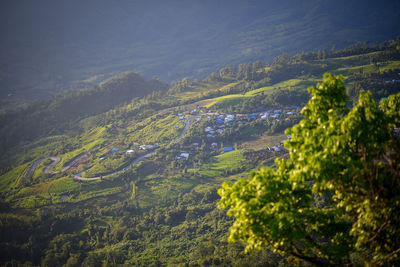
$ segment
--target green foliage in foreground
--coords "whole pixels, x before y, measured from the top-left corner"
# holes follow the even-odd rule
[[[380,106],[374,101],[371,92],[362,92],[356,105],[350,110],[345,107],[347,101],[343,77],[324,74],[323,84],[309,88],[312,98],[303,110],[305,119],[288,131],[292,136],[292,140],[285,143],[285,147],[289,150],[290,158],[286,160],[278,160],[279,168],[275,171],[266,168],[250,174],[250,179],[238,181],[234,184],[224,183],[219,192],[222,198],[218,205],[222,208],[229,208],[227,215],[237,218],[230,230],[229,241],[247,240],[246,250],[259,249],[267,245],[274,250],[317,265],[334,264],[350,264],[397,265],[400,251],[400,176],[400,140],[393,129],[400,126],[400,94],[390,96],[387,100],[382,101]]]

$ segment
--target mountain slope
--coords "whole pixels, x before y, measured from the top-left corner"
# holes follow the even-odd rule
[[[134,97],[143,97],[157,91],[164,91],[169,87],[157,80],[147,80],[135,73],[131,72],[127,72],[112,78],[94,87],[68,92],[54,97],[50,100],[46,101],[30,106],[26,109],[15,113],[9,113],[1,118],[0,131],[2,138],[0,146],[3,151],[23,141],[30,141],[41,136],[50,134],[54,135],[74,129],[79,132],[79,127],[78,122],[87,117],[102,113],[114,108],[118,105],[131,102]]]
[[[155,75],[167,81],[190,77],[203,78],[209,73],[229,64],[235,64],[255,60],[270,61],[276,56],[285,52],[292,54],[336,45],[342,47],[358,41],[370,40],[372,43],[394,38],[399,33],[400,17],[400,5],[398,1],[378,1],[345,0],[335,1],[308,0],[294,5],[292,1],[229,1],[225,0],[207,1],[124,1],[68,1],[61,4],[48,0],[32,1],[22,0],[18,2],[7,0],[1,3],[0,27],[4,35],[0,44],[0,82],[1,106],[8,106],[45,98],[57,92],[94,84],[111,75],[119,72],[133,70],[148,77]]]
[[[262,167],[274,167],[275,159],[288,157],[282,143],[288,137],[284,131],[302,119],[300,108],[309,98],[306,87],[316,85],[325,71],[346,75],[346,84],[351,100],[356,99],[361,89],[371,89],[377,99],[400,92],[400,38],[378,48],[352,46],[348,49],[324,53],[303,53],[293,56],[284,55],[277,58],[268,67],[258,62],[243,64],[236,67],[226,67],[202,81],[185,79],[173,85],[167,92],[134,99],[126,105],[119,105],[109,111],[92,116],[79,116],[59,135],[51,135],[16,147],[8,153],[11,162],[7,169],[2,167],[0,177],[0,242],[1,265],[24,264],[28,266],[102,266],[106,265],[149,266],[243,266],[288,265],[286,258],[267,249],[247,255],[242,255],[243,244],[227,244],[227,232],[233,221],[215,206],[219,198],[217,191],[223,181],[236,181]],[[114,94],[105,94],[106,88],[112,90],[122,84],[132,84],[115,79],[88,91],[98,92],[97,97],[104,101]],[[51,100],[58,109],[67,103],[61,95]],[[369,252],[362,251],[353,259],[360,265]],[[134,74],[124,74],[125,80],[130,81],[129,76],[140,85],[142,80]],[[38,114],[49,116],[48,109],[40,109]],[[81,132],[70,133],[85,124]],[[81,91],[83,100],[88,93]]]

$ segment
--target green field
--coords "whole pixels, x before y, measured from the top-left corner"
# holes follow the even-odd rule
[[[209,177],[217,177],[223,174],[224,174],[225,170],[231,169],[240,166],[246,166],[246,162],[240,150],[236,150],[234,151],[226,152],[211,159],[211,162],[204,165],[200,168],[199,173],[202,175]]]
[[[164,143],[172,140],[178,136],[184,126],[184,122],[180,121],[178,116],[174,115],[169,115],[163,118],[154,119],[150,119],[143,122],[142,124],[142,128],[138,130],[131,129],[133,130],[128,129],[128,131],[132,131],[126,137],[132,142],[136,142],[140,144],[147,144]]]
[[[63,177],[54,182],[50,188],[49,189],[49,193],[54,194],[66,194],[71,192],[78,191],[81,189],[81,184],[73,179],[69,177]]]

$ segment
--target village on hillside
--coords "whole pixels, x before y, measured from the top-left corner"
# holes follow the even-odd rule
[[[221,112],[217,112],[198,105],[196,108],[177,113],[178,122],[175,126],[180,133],[180,135],[169,141],[175,144],[171,149],[175,152],[175,160],[179,161],[184,160],[186,161],[201,151],[215,155],[226,153],[241,149],[239,144],[245,142],[247,138],[246,133],[240,133],[242,128],[250,132],[255,123],[265,131],[270,127],[276,124],[287,122],[292,125],[291,119],[300,115],[300,107],[293,106],[282,109],[271,109],[249,114],[228,114]],[[75,170],[79,172],[74,175],[75,179],[82,180],[95,180],[114,175],[127,170],[142,160],[155,153],[158,148],[168,146],[168,143],[141,144],[137,142],[133,142],[128,145],[121,143],[117,137],[113,142],[103,147],[102,146],[96,147],[95,151],[88,151],[74,158],[65,170]],[[286,135],[281,135],[281,139],[270,145],[265,144],[261,146],[250,149],[256,152],[269,151],[271,152],[270,156],[277,155],[284,155],[286,151],[283,146],[284,142],[292,137],[288,134]],[[46,168],[50,168],[57,162],[54,162]],[[238,135],[240,140],[236,140]]]

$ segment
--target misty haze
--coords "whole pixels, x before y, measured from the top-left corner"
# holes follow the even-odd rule
[[[400,1],[320,0],[245,1],[235,0],[117,0],[57,1],[2,0],[0,7],[0,266],[249,266],[336,265],[397,266],[400,249],[400,201]]]

